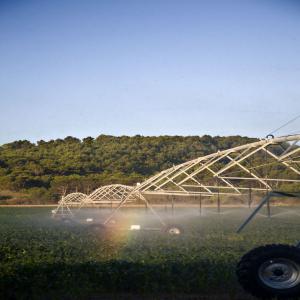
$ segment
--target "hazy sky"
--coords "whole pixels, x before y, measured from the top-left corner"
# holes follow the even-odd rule
[[[0,0],[0,105],[1,109],[0,126],[1,130],[0,144],[19,139],[37,140],[42,139],[62,138],[68,135],[79,137],[94,136],[101,134],[124,135],[159,135],[163,134],[180,135],[222,135],[237,134],[262,137],[279,125],[300,113],[300,1],[284,0],[169,0],[130,0],[66,1],[62,0],[34,1]],[[290,133],[299,132],[300,122],[285,130]]]

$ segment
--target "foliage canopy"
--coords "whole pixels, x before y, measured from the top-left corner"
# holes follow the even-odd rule
[[[0,190],[27,191],[39,199],[52,197],[64,188],[69,192],[77,190],[86,193],[101,185],[114,183],[131,184],[141,181],[157,172],[179,163],[220,150],[226,149],[254,141],[254,139],[239,136],[215,137],[207,135],[201,136],[169,136],[147,137],[137,135],[132,137],[126,136],[119,136],[101,135],[96,138],[88,137],[81,140],[77,138],[69,136],[64,139],[59,139],[47,141],[40,140],[35,144],[25,140],[5,144],[0,147]]]

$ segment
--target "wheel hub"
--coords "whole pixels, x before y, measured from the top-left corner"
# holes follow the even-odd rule
[[[170,228],[169,230],[169,234],[174,235],[179,235],[181,232],[179,228],[173,227],[175,228]]]
[[[281,269],[275,269],[273,272],[274,276],[280,276],[284,275],[284,271]]]
[[[288,289],[294,287],[300,283],[300,265],[288,259],[279,258],[277,259],[270,260],[262,264],[260,268],[258,273],[260,278],[263,283],[269,287],[276,289]]]

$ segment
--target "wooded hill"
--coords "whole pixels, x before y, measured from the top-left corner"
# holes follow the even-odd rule
[[[148,137],[137,135],[132,137],[126,136],[117,137],[106,135],[101,135],[96,138],[87,137],[82,140],[72,137],[47,141],[40,140],[35,144],[25,140],[5,144],[0,147],[0,188],[1,192],[0,199],[3,201],[12,197],[8,191],[25,193],[34,202],[43,203],[57,200],[59,193],[66,188],[67,192],[78,191],[88,193],[99,186],[113,183],[134,184],[143,180],[159,171],[191,159],[225,149],[251,142],[256,140],[247,137],[235,136],[222,137],[205,135],[201,137],[197,136],[170,136]]]

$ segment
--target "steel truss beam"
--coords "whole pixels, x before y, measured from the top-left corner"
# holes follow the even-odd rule
[[[150,178],[140,185],[135,188],[136,191],[147,194],[151,193],[168,194],[172,193],[181,194],[193,194],[216,195],[222,193],[241,195],[250,188],[254,191],[271,191],[275,186],[278,190],[278,185],[284,185],[300,183],[300,170],[295,155],[299,153],[300,147],[296,145],[300,139],[300,135],[292,135],[275,138],[266,138],[259,141],[210,154],[184,163],[163,171]]]
[[[205,196],[224,195],[239,195],[247,193],[250,189],[253,191],[269,191],[288,188],[300,184],[300,180],[299,155],[300,148],[297,144],[300,140],[300,135],[292,135],[274,138],[267,138],[248,144],[221,151],[197,158],[187,162],[174,166],[155,175],[134,187],[122,185],[112,185],[104,186],[99,188],[89,195],[85,195],[80,193],[73,193],[63,197],[55,211],[56,214],[61,208],[64,211],[68,211],[70,206],[112,203],[118,203],[117,210],[128,201],[143,200],[148,206],[149,204],[143,195],[155,194],[158,195],[201,195]]]
[[[62,197],[62,199],[60,200],[56,209],[52,211],[53,215],[58,215],[63,216],[72,214],[70,207],[78,207],[79,209],[84,206],[90,206],[106,204],[117,204],[121,203],[125,199],[129,202],[137,199],[141,196],[139,192],[134,190],[134,188],[130,186],[116,184],[112,185],[103,186],[97,189],[89,195],[86,195],[82,193],[72,193]]]

